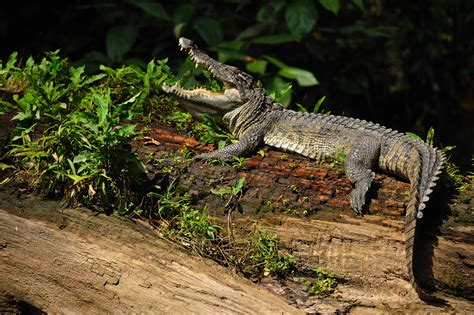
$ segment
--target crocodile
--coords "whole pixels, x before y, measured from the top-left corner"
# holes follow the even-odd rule
[[[199,49],[193,41],[185,38],[179,38],[179,45],[197,65],[203,67],[224,85],[224,92],[215,92],[202,88],[187,90],[178,85],[163,85],[162,89],[175,97],[182,106],[194,116],[206,114],[225,124],[238,141],[212,152],[204,153],[194,157],[198,160],[215,159],[225,161],[229,161],[236,157],[248,155],[264,144],[279,149],[300,154],[309,158],[319,160],[333,159],[342,153],[346,154],[343,170],[354,187],[349,195],[350,205],[357,214],[362,215],[365,211],[369,190],[374,179],[374,169],[401,177],[410,182],[410,192],[405,214],[404,237],[407,273],[411,283],[422,300],[427,296],[416,282],[413,269],[413,250],[417,220],[422,218],[426,203],[444,167],[445,157],[444,153],[433,146],[381,125],[360,119],[326,114],[298,112],[286,109],[269,97],[263,88],[258,87],[256,80],[250,75],[233,66],[220,63]]]

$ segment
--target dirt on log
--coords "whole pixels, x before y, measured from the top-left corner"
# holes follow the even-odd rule
[[[180,168],[180,175],[174,179],[189,192],[197,208],[207,205],[212,219],[225,225],[227,217],[224,210],[226,201],[211,193],[210,188],[231,187],[239,177],[245,177],[245,187],[241,202],[243,213],[233,213],[235,229],[251,229],[255,224],[278,235],[294,256],[308,268],[323,267],[336,276],[338,283],[334,293],[327,297],[311,296],[286,283],[273,278],[263,279],[259,286],[239,277],[210,261],[187,254],[160,237],[150,227],[100,215],[93,215],[87,210],[59,209],[55,204],[43,203],[39,210],[37,201],[20,200],[4,193],[0,205],[0,271],[2,275],[0,282],[5,305],[57,312],[143,312],[182,313],[187,312],[250,313],[347,312],[363,314],[385,312],[445,312],[474,313],[474,263],[473,190],[467,190],[457,195],[442,183],[425,210],[425,218],[420,221],[416,247],[416,276],[425,288],[433,290],[441,300],[437,305],[421,302],[407,279],[402,231],[409,184],[382,174],[377,175],[367,216],[357,216],[349,209],[348,196],[351,186],[339,164],[317,163],[306,158],[265,148],[262,156],[256,155],[234,167],[192,162],[178,157],[181,150],[201,151],[210,150],[182,133],[162,126],[154,126],[146,140],[135,144],[141,154],[153,157],[152,161],[160,161],[149,165],[150,178],[172,168]]]

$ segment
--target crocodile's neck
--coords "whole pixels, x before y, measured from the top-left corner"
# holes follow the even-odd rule
[[[230,132],[238,139],[250,129],[255,126],[260,129],[263,128],[269,128],[276,119],[279,111],[279,106],[275,104],[269,97],[267,97],[263,89],[255,89],[250,93],[252,94],[248,101],[243,105],[231,111],[224,115],[223,121],[227,126]]]

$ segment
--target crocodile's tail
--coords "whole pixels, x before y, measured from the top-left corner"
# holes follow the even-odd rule
[[[432,189],[435,185],[444,166],[445,157],[444,153],[433,147],[425,143],[416,142],[412,142],[418,152],[418,156],[413,156],[412,159],[411,169],[408,175],[411,187],[409,200],[406,211],[406,222],[404,230],[405,246],[407,269],[410,281],[420,298],[425,299],[430,299],[418,285],[414,275],[413,264],[414,260],[413,253],[413,249],[415,240],[417,219],[421,219]]]

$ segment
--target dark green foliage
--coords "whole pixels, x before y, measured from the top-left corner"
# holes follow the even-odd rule
[[[473,148],[472,142],[461,136],[453,142],[452,137],[457,136],[450,126],[452,121],[458,121],[459,135],[464,135],[473,118],[465,114],[472,106],[472,76],[474,49],[472,38],[474,2],[466,0],[420,2],[406,1],[326,0],[279,0],[267,2],[243,1],[186,1],[171,2],[147,0],[128,0],[86,3],[72,1],[49,7],[42,3],[28,3],[27,7],[20,2],[11,3],[0,10],[0,29],[4,39],[0,49],[0,59],[5,60],[11,51],[20,50],[20,56],[35,55],[60,48],[62,53],[81,64],[87,64],[85,72],[98,71],[99,65],[135,64],[144,69],[148,59],[171,57],[172,62],[183,65],[178,73],[188,78],[187,85],[197,85],[195,73],[176,48],[176,38],[183,35],[196,41],[204,48],[213,51],[220,61],[233,63],[256,75],[267,89],[279,92],[289,82],[293,83],[293,97],[307,109],[324,94],[334,113],[367,119],[400,130],[415,130],[419,133],[425,133],[431,125],[442,135],[438,141],[455,144],[460,150],[452,156],[469,166]],[[284,105],[290,105],[290,93],[282,101]],[[35,30],[29,29],[25,25],[35,25]]]
[[[16,122],[4,160],[14,164],[36,176],[41,187],[51,194],[64,194],[70,202],[100,207],[124,213],[133,208],[133,195],[131,187],[137,186],[144,177],[145,169],[137,154],[131,151],[130,141],[139,134],[136,129],[136,123],[132,123],[133,118],[144,113],[145,98],[150,92],[151,88],[155,89],[171,75],[165,61],[151,61],[145,71],[135,67],[125,67],[118,69],[103,67],[101,73],[90,76],[84,75],[84,67],[74,67],[69,65],[67,60],[59,57],[56,52],[50,53],[37,64],[32,57],[26,61],[24,67],[18,67],[15,53],[11,56],[5,65],[1,67],[0,80],[6,91],[12,94],[11,101],[2,101],[2,111],[8,110],[16,113],[12,119]],[[17,86],[23,86],[22,90],[18,90]]]

